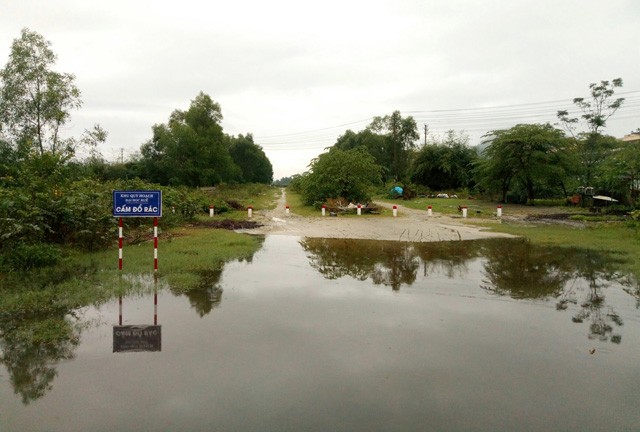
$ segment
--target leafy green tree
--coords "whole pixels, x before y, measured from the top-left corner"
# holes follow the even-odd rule
[[[386,136],[379,134],[368,128],[356,133],[351,130],[347,130],[343,135],[339,137],[334,147],[343,150],[350,150],[359,147],[364,147],[374,158],[377,164],[381,166],[384,177],[388,179],[390,172],[390,168],[392,165],[392,153],[388,148],[389,141]]]
[[[1,128],[11,141],[28,148],[34,146],[36,151],[41,155],[48,151],[54,154],[62,154],[73,155],[76,142],[72,139],[61,139],[60,134],[61,129],[69,120],[71,110],[81,107],[80,91],[75,84],[75,78],[73,74],[54,72],[52,68],[56,61],[56,56],[50,47],[50,43],[37,33],[26,28],[21,31],[21,37],[13,41],[8,62],[0,72],[1,85],[0,92],[0,120]]]
[[[563,183],[571,171],[571,159],[566,147],[566,141],[563,131],[554,128],[548,124],[519,124],[508,130],[495,130],[486,135],[488,145],[479,161],[477,170],[480,181],[487,190],[501,192],[504,203],[508,191],[516,186],[525,191],[528,202],[532,204],[538,192],[544,185],[553,184],[559,187],[563,187]]]
[[[370,199],[369,191],[372,186],[379,183],[381,178],[381,169],[375,162],[374,158],[362,147],[345,151],[335,148],[315,158],[311,163],[309,172],[305,173],[299,181],[299,186],[303,200],[306,205],[318,205],[330,198],[344,198],[353,202],[364,202]]]
[[[230,144],[229,149],[230,154],[235,164],[239,167],[242,172],[242,181],[250,183],[261,183],[270,184],[273,180],[273,170],[272,165],[263,150],[262,147],[254,143],[252,134],[247,134],[246,136],[240,135],[237,138],[233,136],[229,137]]]
[[[418,150],[410,170],[410,177],[412,182],[426,186],[433,190],[448,190],[473,187],[473,168],[477,155],[476,151],[468,146],[468,136],[461,134],[457,134],[451,129],[444,139],[424,146]]]
[[[221,182],[234,182],[240,180],[241,170],[232,160],[220,122],[222,118],[220,106],[207,95],[202,92],[192,101],[187,111],[176,110],[171,114],[168,123],[153,126],[153,138],[141,147],[142,162],[147,180],[165,185],[210,186]]]
[[[416,141],[419,139],[419,135],[416,122],[411,116],[403,118],[400,112],[396,110],[390,115],[374,118],[368,129],[376,133],[385,135],[386,141],[385,147],[390,162],[389,171],[390,177],[396,181],[401,181],[405,180],[406,175],[409,164],[410,151],[414,149]]]
[[[623,86],[622,78],[616,78],[610,82],[605,80],[598,83],[589,84],[590,98],[586,99],[581,97],[573,99],[573,103],[583,112],[580,118],[570,116],[569,112],[565,110],[558,111],[557,115],[567,131],[571,134],[576,142],[575,150],[580,157],[582,169],[582,184],[586,186],[593,186],[598,184],[599,171],[601,166],[615,147],[611,139],[604,138],[601,130],[605,128],[608,120],[623,104],[624,98],[613,98],[616,89]],[[575,133],[581,118],[588,132]]]
[[[640,185],[640,141],[634,141],[625,143],[619,143],[616,149],[603,165],[602,175],[603,183],[608,191],[613,195],[617,196],[631,204],[635,203],[639,199]]]

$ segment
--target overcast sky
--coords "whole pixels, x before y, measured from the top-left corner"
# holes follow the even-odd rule
[[[229,1],[41,0],[2,0],[0,7],[0,66],[6,64],[11,43],[25,26],[45,36],[58,56],[56,71],[74,73],[85,105],[74,114],[66,133],[75,136],[98,122],[109,132],[107,144],[100,150],[107,159],[115,160],[124,148],[125,159],[151,138],[151,125],[166,122],[173,109],[185,109],[201,90],[222,106],[224,132],[232,135],[251,133],[273,163],[275,179],[305,171],[309,162],[348,129],[362,130],[373,118],[398,110],[417,119],[424,141],[424,123],[429,125],[429,137],[442,136],[447,129],[466,130],[474,146],[489,129],[506,128],[522,122],[554,122],[557,109],[570,108],[573,97],[588,96],[588,83],[623,77],[624,87],[618,91],[627,102],[609,122],[606,133],[620,137],[640,127],[640,0],[571,0],[499,1],[409,0],[377,1],[325,0],[311,3],[298,0]]]

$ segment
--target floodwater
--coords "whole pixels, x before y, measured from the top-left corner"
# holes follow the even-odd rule
[[[501,240],[423,244],[271,236],[250,261],[228,263],[221,272],[211,272],[202,288],[187,295],[176,294],[160,279],[155,310],[153,293],[122,298],[122,314],[117,299],[98,308],[87,308],[68,314],[71,335],[58,346],[23,346],[7,331],[0,340],[3,355],[0,370],[0,430],[5,431],[546,431],[640,431],[640,322],[638,281],[620,271],[616,257],[581,250],[534,247],[521,240]],[[159,339],[137,347],[157,351],[113,352],[132,348],[114,341],[117,326],[152,325],[156,319]]]

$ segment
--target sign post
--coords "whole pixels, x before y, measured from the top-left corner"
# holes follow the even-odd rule
[[[119,253],[118,268],[122,271],[123,263],[123,217],[153,217],[154,273],[158,271],[158,218],[162,216],[162,190],[122,190],[113,192],[113,216],[119,218],[118,225]],[[157,289],[154,289],[154,325],[122,325],[122,296],[119,297],[119,326],[113,326],[113,352],[161,351],[161,326],[157,325]],[[157,273],[153,280],[157,283]]]
[[[154,217],[154,271],[158,270],[158,238],[157,233],[158,217],[162,216],[162,190],[121,190],[119,191],[113,191],[113,216],[119,218],[119,227],[118,231],[119,239],[119,270],[122,270],[123,264],[123,217]]]

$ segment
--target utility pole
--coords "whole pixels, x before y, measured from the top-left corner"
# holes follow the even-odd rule
[[[427,143],[428,128],[428,124],[424,124],[424,144],[426,147]]]

